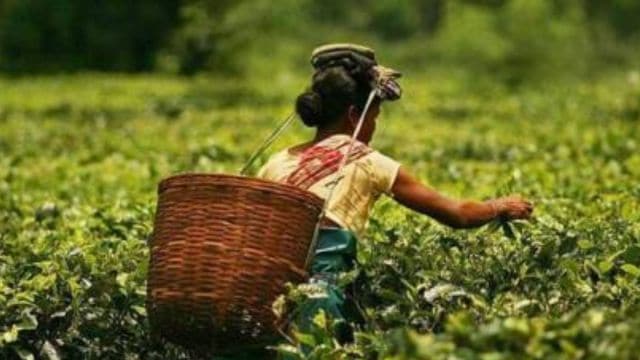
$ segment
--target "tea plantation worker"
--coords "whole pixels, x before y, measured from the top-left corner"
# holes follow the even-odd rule
[[[314,315],[321,309],[335,320],[338,330],[348,341],[350,331],[347,323],[351,317],[345,295],[336,284],[337,274],[352,269],[356,256],[356,240],[363,234],[370,210],[378,198],[384,194],[405,206],[456,229],[479,227],[498,218],[505,220],[530,218],[533,208],[531,203],[517,196],[512,196],[483,201],[453,199],[423,184],[397,161],[373,149],[368,145],[374,134],[381,103],[400,99],[401,90],[396,80],[399,75],[397,71],[377,65],[373,49],[351,44],[332,44],[317,48],[312,55],[312,64],[315,70],[310,87],[297,97],[295,106],[297,113],[305,125],[316,128],[315,136],[309,141],[283,150],[273,155],[259,171],[258,177],[292,185],[312,192],[326,199],[335,185],[334,193],[327,205],[326,217],[319,233],[317,249],[311,267],[311,283],[318,285],[325,293],[323,297],[311,299],[297,309],[296,324],[301,331],[309,330]],[[336,179],[340,162],[346,154],[351,138],[372,90],[378,90],[365,116],[363,125],[340,177]]]

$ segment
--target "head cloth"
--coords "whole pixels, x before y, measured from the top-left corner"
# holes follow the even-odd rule
[[[318,47],[312,52],[311,63],[317,73],[330,67],[343,66],[355,79],[364,79],[369,82],[372,88],[376,90],[376,95],[383,100],[393,101],[399,99],[402,94],[402,90],[397,80],[402,75],[398,71],[378,64],[373,50],[367,47],[355,44],[340,43],[338,44],[329,44]]]

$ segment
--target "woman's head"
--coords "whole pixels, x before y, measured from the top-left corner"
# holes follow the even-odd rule
[[[344,68],[339,65],[321,70],[314,75],[310,89],[299,95],[296,101],[296,110],[305,125],[322,129],[330,128],[351,130],[355,127],[362,112],[372,89],[370,84],[364,76],[360,78],[352,75]],[[375,128],[375,119],[379,112],[380,101],[376,99],[371,105],[367,113],[359,139],[366,142],[370,140]]]

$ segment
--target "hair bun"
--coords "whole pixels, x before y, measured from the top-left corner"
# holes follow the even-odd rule
[[[303,122],[306,126],[312,127],[316,126],[321,122],[322,112],[322,100],[321,95],[314,91],[308,90],[298,96],[296,102],[296,111],[301,118]]]

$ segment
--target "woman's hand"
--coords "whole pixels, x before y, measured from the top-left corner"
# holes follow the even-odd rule
[[[499,198],[487,201],[494,211],[495,217],[505,220],[528,219],[530,218],[534,208],[532,203],[518,196],[509,196],[507,197]]]

